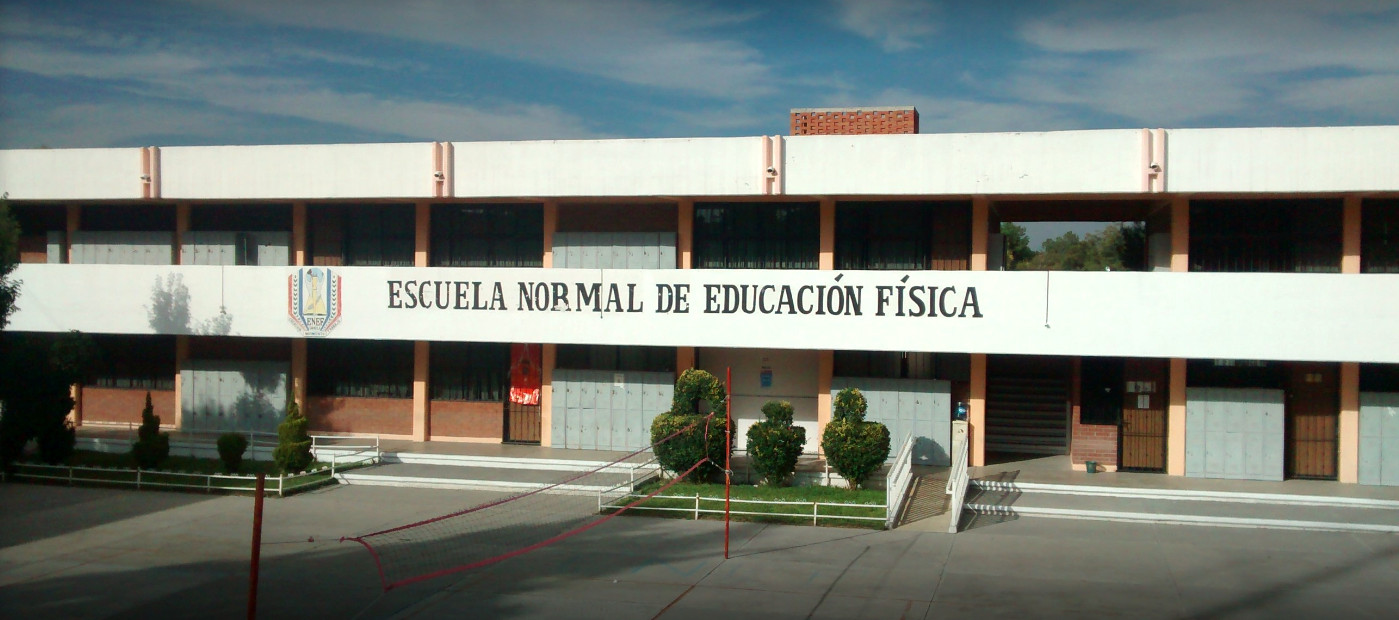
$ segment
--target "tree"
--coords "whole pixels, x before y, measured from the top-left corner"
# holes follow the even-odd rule
[[[37,440],[41,458],[50,463],[62,462],[71,454],[76,437],[74,428],[67,418],[74,405],[69,386],[84,380],[95,356],[95,348],[89,337],[77,332],[55,336],[50,335],[10,334],[0,339],[4,351],[0,358],[0,400],[3,404],[3,414],[0,418],[0,461],[7,465],[19,457],[24,446],[31,438]]]
[[[1144,269],[1146,236],[1144,227],[1137,223],[1112,223],[1099,232],[1086,234],[1081,238],[1072,231],[1045,241],[1040,252],[1024,268],[1034,270],[1057,271],[1124,271]]]
[[[868,402],[861,392],[854,388],[846,388],[838,392],[834,400],[834,418],[826,427],[822,436],[822,447],[828,461],[849,483],[851,489],[858,488],[887,460],[891,447],[890,434],[886,426],[880,423],[864,420]]]
[[[286,417],[278,426],[278,444],[274,452],[274,461],[282,473],[298,473],[307,469],[312,461],[311,439],[308,432],[309,420],[301,414],[299,407],[294,399],[288,398]]]
[[[18,295],[20,283],[10,277],[20,261],[18,249],[20,229],[10,210],[6,199],[0,195],[0,331],[6,327]]]
[[[1005,270],[1018,270],[1027,269],[1029,264],[1039,253],[1030,248],[1028,235],[1025,227],[1009,222],[1001,223],[1001,232],[1003,236],[1005,249]]]
[[[751,426],[747,432],[748,454],[753,467],[761,474],[766,485],[780,486],[793,474],[805,442],[805,429],[793,425],[794,409],[789,401],[769,401],[761,408],[766,419]]]

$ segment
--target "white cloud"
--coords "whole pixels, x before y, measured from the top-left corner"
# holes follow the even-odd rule
[[[424,0],[385,2],[378,0],[342,0],[334,3],[315,0],[188,0],[272,23],[383,36],[487,53],[635,85],[694,93],[722,99],[741,99],[775,93],[773,73],[756,49],[738,41],[709,34],[708,30],[749,19],[754,15],[684,2],[650,2],[643,0],[595,0],[587,2],[554,0],[466,0],[459,2]]]
[[[262,114],[343,126],[373,135],[414,140],[487,140],[602,137],[577,116],[553,106],[505,101],[467,103],[423,100],[401,95],[384,95],[338,88],[309,73],[278,71],[278,75],[263,75],[289,57],[360,66],[397,67],[393,62],[324,53],[298,46],[272,52],[223,49],[204,43],[157,41],[57,25],[34,24],[43,37],[7,40],[0,44],[0,67],[53,78],[91,81],[129,97],[100,102],[76,102],[52,108],[29,104],[0,118],[7,145],[87,146],[129,144],[145,135],[179,135],[197,142],[219,136],[256,136],[266,141],[265,132],[237,127]]]
[[[1394,119],[1396,102],[1399,102],[1399,74],[1379,74],[1359,77],[1336,78],[1312,80],[1291,90],[1283,97],[1286,103],[1301,108],[1315,110],[1338,110],[1353,113],[1365,119],[1386,119],[1392,123]]]
[[[938,30],[939,6],[928,0],[832,0],[837,13],[837,24],[842,28],[879,43],[885,52],[901,52],[921,47],[920,41]]]
[[[1028,101],[1074,105],[1127,118],[1144,125],[1172,125],[1228,116],[1247,116],[1260,109],[1276,110],[1276,103],[1311,109],[1325,108],[1354,113],[1378,113],[1379,100],[1365,93],[1388,92],[1389,76],[1399,71],[1399,10],[1393,3],[1272,1],[1226,2],[1187,1],[1140,6],[1120,3],[1081,2],[1022,23],[1018,35],[1041,52],[1000,83],[1005,95]],[[1345,90],[1325,91],[1340,86],[1358,90],[1358,99],[1345,101]],[[1399,112],[1391,108],[1385,118],[1399,121]]]

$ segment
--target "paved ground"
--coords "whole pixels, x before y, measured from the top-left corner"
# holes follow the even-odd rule
[[[382,594],[367,551],[337,538],[456,509],[490,497],[483,493],[343,486],[267,503],[260,604],[262,617],[707,618],[921,618],[1014,616],[1257,617],[1304,614],[1322,617],[1393,617],[1399,609],[1399,537],[1391,536],[1032,519],[977,521],[972,530],[954,536],[908,529],[885,532],[735,523],[731,560],[721,559],[722,523],[620,517],[573,539],[475,572],[455,575]],[[245,614],[251,498],[0,484],[0,617],[239,617]]]

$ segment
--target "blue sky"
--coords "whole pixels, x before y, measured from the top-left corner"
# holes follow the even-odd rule
[[[1080,128],[1399,124],[1399,2],[941,2],[902,0],[755,2],[568,1],[170,0],[164,2],[0,1],[0,148],[326,142],[756,135],[786,133],[789,108],[855,105],[917,105],[925,132],[1048,130]]]
[[[791,107],[917,105],[924,133],[1114,128],[1399,124],[1399,3],[1394,0],[1074,2],[843,0],[761,2],[614,0],[337,0],[0,1],[0,148],[760,135],[787,133]]]

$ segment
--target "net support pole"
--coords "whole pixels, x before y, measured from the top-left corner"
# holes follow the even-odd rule
[[[265,487],[265,474],[259,473],[256,479],[251,552],[250,575],[247,612],[248,619],[252,620],[256,618],[260,557],[260,549],[263,507],[263,499]]]
[[[726,367],[726,388],[725,405],[726,410],[725,425],[726,454],[725,459],[725,521],[724,558],[729,560],[730,520],[730,492],[732,472],[731,467],[732,439],[732,418],[731,413],[732,371],[731,367]]]

